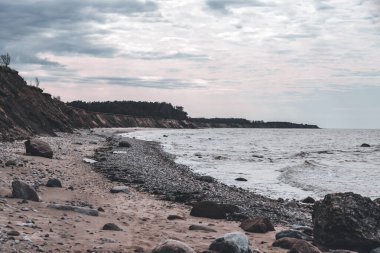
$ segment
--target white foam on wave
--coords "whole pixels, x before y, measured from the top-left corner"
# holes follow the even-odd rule
[[[380,144],[374,143],[371,148],[360,148],[361,143],[370,143],[376,140],[380,140],[380,130],[335,130],[287,129],[187,129],[183,130],[171,129],[135,131],[124,135],[130,137],[135,137],[142,140],[157,141],[161,143],[165,151],[175,155],[177,162],[188,166],[198,173],[210,175],[229,185],[236,185],[273,198],[294,198],[299,199],[309,196],[319,198],[328,193],[350,191],[374,198],[380,196],[380,158],[378,148]],[[246,177],[247,182],[235,182],[236,177]]]

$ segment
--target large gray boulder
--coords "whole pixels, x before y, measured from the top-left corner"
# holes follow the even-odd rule
[[[39,156],[52,159],[51,158],[53,157],[53,152],[49,144],[41,140],[35,139],[30,139],[26,141],[25,142],[26,153],[31,155],[34,156]]]
[[[316,202],[313,212],[314,236],[315,242],[328,246],[336,248],[349,249],[360,249],[367,250],[380,246],[380,206],[376,205],[371,199],[350,192],[346,193],[327,194],[323,200]]]
[[[40,200],[39,197],[34,188],[33,188],[27,184],[19,181],[13,181],[12,184],[12,197],[22,199],[34,201],[38,202]]]
[[[169,239],[158,245],[152,250],[152,253],[196,253],[193,249],[186,244],[182,242],[175,240],[173,240]]]
[[[252,253],[252,250],[250,246],[250,243],[246,235],[240,232],[231,232],[233,233],[228,233],[226,234],[222,237],[218,238],[212,242],[213,243],[209,246],[209,250],[218,252],[219,253]]]

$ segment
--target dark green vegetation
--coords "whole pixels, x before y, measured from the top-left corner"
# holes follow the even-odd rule
[[[210,118],[212,119],[204,118],[191,118],[191,121],[201,127],[235,127],[258,128],[305,128],[316,129],[320,128],[317,125],[299,124],[287,122],[274,122],[254,121],[250,121],[246,119],[240,118]]]
[[[183,120],[187,119],[187,113],[183,111],[183,107],[177,106],[175,107],[171,104],[163,102],[160,103],[156,102],[148,102],[124,101],[120,101],[92,102],[74,101],[66,104],[68,105],[77,108],[95,112],[107,113],[118,114],[141,117],[148,117],[161,118]]]

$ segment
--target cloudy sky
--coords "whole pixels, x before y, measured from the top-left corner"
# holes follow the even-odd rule
[[[291,121],[301,123],[311,123],[330,128],[380,128],[380,0],[180,0],[92,0],[37,0],[22,0],[18,1],[0,0],[0,53],[10,52],[12,64],[28,82],[38,76],[42,88],[65,101],[80,100],[123,100],[164,101],[184,106],[191,116],[244,117],[252,120],[279,121]]]

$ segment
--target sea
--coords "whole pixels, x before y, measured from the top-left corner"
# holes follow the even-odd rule
[[[194,171],[203,175],[209,175],[228,185],[234,185],[271,198],[296,199],[300,200],[308,196],[318,199],[323,198],[327,193],[344,192],[354,192],[373,199],[380,197],[380,130],[297,129],[264,129],[224,128],[222,129],[145,129],[123,134],[124,136],[149,141],[159,142],[165,151],[175,156],[175,162],[189,166]],[[236,178],[244,178],[248,181],[236,181]],[[364,143],[370,144],[370,147],[360,147]]]

